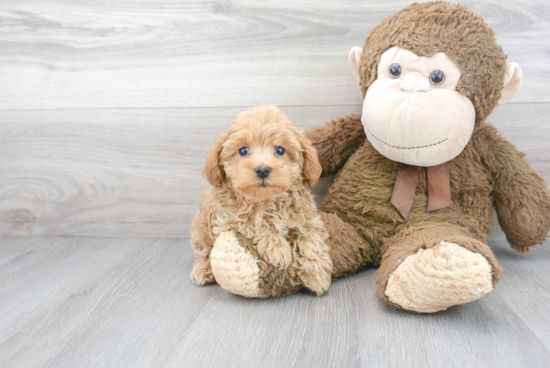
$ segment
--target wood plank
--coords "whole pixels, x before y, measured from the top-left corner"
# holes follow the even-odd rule
[[[519,255],[509,247],[505,246],[503,242],[497,240],[489,241],[497,258],[504,268],[503,276],[504,280],[499,287],[499,292],[502,298],[521,320],[550,351],[550,313],[540,313],[547,307],[550,299],[550,289],[547,276],[550,272],[550,250],[547,242],[542,246],[534,247],[528,254]]]
[[[353,105],[362,102],[359,89],[347,63],[347,55],[352,46],[361,46],[370,32],[380,21],[413,1],[361,1],[330,2],[313,0],[269,2],[259,1],[205,1],[182,2],[177,0],[116,2],[79,2],[60,0],[43,2],[13,0],[0,2],[0,109],[109,108],[240,106],[267,104],[294,105]],[[550,30],[550,3],[538,0],[524,0],[519,7],[515,2],[466,0],[462,2],[485,18],[496,31],[498,39],[511,60],[519,62],[523,70],[524,85],[514,102],[550,102],[550,74],[548,37]]]
[[[504,268],[504,278],[496,290],[480,300],[436,314],[422,315],[402,311],[386,304],[378,296],[375,270],[367,270],[335,282],[327,294],[321,297],[302,292],[283,298],[263,300],[247,299],[230,294],[216,285],[198,287],[191,284],[188,276],[192,259],[192,252],[187,239],[44,237],[4,237],[0,243],[0,254],[11,253],[11,257],[0,261],[0,366],[49,367],[99,366],[166,367],[196,366],[207,367],[267,366],[272,367],[337,366],[391,367],[548,366],[550,362],[550,306],[547,302],[550,290],[545,278],[550,266],[550,251],[539,246],[527,255],[517,255],[503,242],[492,242],[495,253]]]
[[[53,238],[47,239],[38,238],[45,244],[37,244],[35,252],[55,246],[47,243],[56,242],[55,247],[61,247],[73,254],[71,260],[62,253],[43,258],[39,268],[32,262],[21,268],[21,261],[2,281],[2,289],[15,291],[11,293],[2,293],[2,305],[19,305],[12,314],[2,313],[2,337],[0,341],[0,356],[4,366],[84,366],[82,362],[87,361],[86,366],[94,365],[95,360],[101,362],[98,366],[106,366],[117,354],[117,349],[127,352],[117,364],[128,367],[141,354],[140,341],[152,342],[159,338],[152,333],[158,330],[162,331],[161,339],[168,340],[173,318],[165,318],[167,313],[178,317],[178,327],[183,328],[186,320],[193,322],[193,310],[209,299],[209,291],[193,287],[188,278],[189,263],[182,264],[183,254],[192,254],[187,239],[157,241],[151,238],[135,239]],[[116,322],[124,324],[123,330],[117,331]],[[104,328],[109,330],[104,336],[100,331]],[[11,242],[10,246],[17,246],[17,242]],[[179,314],[183,305],[185,313]],[[155,325],[148,325],[152,320]],[[150,297],[154,294],[160,298]]]
[[[202,192],[208,187],[201,174],[206,150],[242,108],[220,108],[76,110],[8,110],[0,114],[0,234],[15,235],[188,236],[190,222],[198,207]],[[528,154],[527,158],[546,180],[550,181],[550,148],[547,143],[550,132],[546,117],[550,115],[550,104],[512,104],[497,108],[490,120],[512,141]],[[333,117],[362,111],[360,106],[320,106],[302,107],[282,106],[282,110],[301,128],[306,129],[316,126]],[[332,179],[324,179],[313,191],[320,204]]]
[[[355,283],[355,278],[361,278],[351,291],[356,297],[355,310],[368,311],[372,313],[358,313],[357,327],[359,339],[358,343],[363,349],[360,353],[362,366],[415,367],[486,367],[502,365],[512,367],[533,366],[547,366],[550,361],[548,344],[540,339],[516,314],[500,291],[500,287],[514,281],[505,278],[497,289],[486,296],[474,302],[439,313],[431,315],[412,314],[395,308],[384,303],[378,295],[378,287],[373,287],[376,279],[375,273],[368,271],[352,277]],[[530,293],[523,295],[527,303],[541,304],[544,298]],[[545,305],[541,310],[545,311],[549,306]],[[540,326],[541,329],[549,326]]]
[[[76,298],[74,301],[85,299],[91,291],[84,290],[74,293],[75,288],[79,288],[83,282],[92,283],[89,287],[97,288],[104,292],[103,278],[114,273],[119,275],[127,271],[126,264],[121,264],[123,259],[130,264],[129,260],[143,257],[144,250],[156,240],[149,238],[141,238],[137,239],[123,238],[114,241],[108,238],[101,240],[69,238],[57,238],[21,237],[18,241],[2,238],[0,269],[0,313],[3,320],[0,326],[0,343],[13,335],[14,328],[23,329],[21,336],[25,338],[26,343],[33,344],[24,332],[29,321],[42,321],[43,316],[52,307],[65,300]],[[28,285],[41,285],[30,289]]]

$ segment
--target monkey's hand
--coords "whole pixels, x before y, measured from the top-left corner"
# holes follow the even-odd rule
[[[328,122],[325,125],[316,127],[304,133],[308,139],[316,149],[322,168],[322,172],[321,177],[333,175],[344,165],[352,154],[365,143],[366,137],[360,115],[349,115],[342,118],[338,118]]]
[[[501,210],[497,212],[500,223],[512,248],[517,252],[523,254],[528,252],[530,247],[541,243],[546,239],[546,235],[550,229],[549,219],[550,217],[550,205],[547,203],[541,206],[537,203],[522,205],[513,207],[510,211]]]
[[[517,252],[522,254],[529,252],[529,247],[540,244],[546,239],[546,235],[550,229],[550,197],[544,181],[524,159],[518,156],[514,161],[517,165],[511,165],[512,171],[504,173],[495,179],[495,203],[499,222],[512,248]]]

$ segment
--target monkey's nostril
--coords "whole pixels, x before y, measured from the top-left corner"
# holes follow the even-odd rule
[[[271,171],[269,167],[265,166],[260,166],[255,169],[255,172],[258,177],[262,179],[264,179],[268,177]]]

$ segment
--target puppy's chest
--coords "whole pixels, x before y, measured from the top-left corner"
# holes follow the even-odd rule
[[[247,230],[247,231],[255,236],[260,236],[266,232],[266,230],[286,236],[288,234],[293,232],[297,225],[293,220],[293,216],[287,213],[285,217],[280,213],[276,211],[258,211],[247,218],[243,225]]]
[[[298,233],[298,229],[301,223],[297,219],[297,215],[291,211],[283,213],[275,209],[271,210],[261,209],[253,209],[248,214],[240,216],[227,225],[240,232],[248,238],[258,238],[266,235],[266,233],[271,232],[283,235],[287,240],[291,240],[293,236]]]

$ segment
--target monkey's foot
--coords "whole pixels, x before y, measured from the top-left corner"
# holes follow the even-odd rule
[[[223,288],[232,293],[248,297],[265,297],[262,293],[259,286],[260,269],[259,268],[257,258],[238,242],[239,240],[235,233],[230,231],[220,234],[215,243],[210,255],[210,261],[213,273],[217,283]]]
[[[247,297],[255,297],[260,298],[284,296],[300,290],[303,286],[295,268],[291,266],[284,269],[279,269],[262,259],[258,254],[252,242],[237,232],[233,231],[221,233],[216,241],[210,255],[210,261],[216,281],[221,287],[233,293]]]
[[[406,257],[389,277],[386,288],[384,292],[389,301],[405,309],[421,313],[430,313],[444,310],[452,306],[470,302],[479,298],[493,290],[492,267],[488,260],[482,255],[466,249],[458,244],[443,241],[433,247],[426,249],[419,249],[416,253]]]

